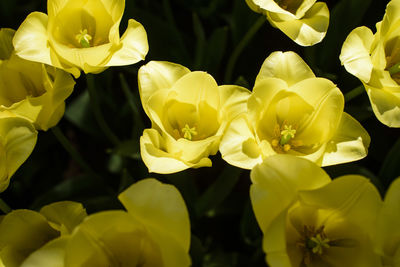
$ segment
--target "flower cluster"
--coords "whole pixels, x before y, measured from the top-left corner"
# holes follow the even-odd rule
[[[137,74],[138,89],[143,110],[151,124],[136,141],[140,149],[140,157],[150,173],[169,174],[186,170],[212,166],[212,156],[220,152],[222,159],[232,166],[250,170],[250,201],[262,235],[262,248],[266,254],[265,261],[272,267],[357,266],[400,266],[400,177],[392,183],[383,201],[375,186],[363,175],[346,175],[332,180],[322,167],[360,160],[367,156],[371,138],[360,123],[345,111],[345,98],[338,86],[329,79],[317,76],[297,53],[277,51],[271,53],[262,64],[251,91],[239,85],[219,85],[214,77],[205,71],[192,71],[180,64],[153,60],[140,67]],[[81,72],[97,74],[112,66],[130,65],[145,59],[149,49],[146,31],[139,22],[130,18],[125,33],[120,37],[119,29],[125,6],[125,0],[47,0],[47,14],[33,11],[17,29],[0,29],[0,193],[6,190],[12,176],[27,159],[35,147],[38,131],[45,131],[57,125],[64,113],[67,99],[72,93]],[[189,253],[191,234],[189,215],[184,199],[176,187],[148,177],[128,186],[120,185],[118,198],[125,209],[96,212],[88,215],[81,202],[61,201],[44,206],[39,212],[26,209],[13,210],[0,218],[0,267],[140,266],[159,267],[184,267],[192,265]],[[400,0],[391,0],[375,34],[366,27],[355,28],[349,35],[343,45],[340,59],[346,70],[360,79],[368,94],[374,113],[381,122],[391,127],[400,127]],[[326,34],[329,23],[329,11],[326,4],[315,0],[245,0],[250,9],[266,16],[269,22],[298,44],[308,46],[321,42]],[[97,122],[107,130],[103,120]]]

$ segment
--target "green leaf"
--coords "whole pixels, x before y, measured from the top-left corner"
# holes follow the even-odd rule
[[[220,68],[222,60],[225,54],[227,48],[228,32],[228,27],[221,27],[215,29],[211,35],[207,43],[205,56],[204,61],[204,69],[208,72],[214,75],[217,75],[217,73]]]
[[[203,26],[197,14],[193,12],[192,16],[193,24],[193,30],[195,34],[196,38],[196,43],[195,56],[194,67],[192,67],[196,70],[200,68],[203,64],[204,55],[206,39]]]
[[[98,126],[95,122],[93,114],[91,110],[90,103],[90,99],[88,91],[86,90],[82,93],[70,103],[67,105],[66,110],[64,116],[69,121],[81,130],[88,134],[92,136],[100,136],[100,131]]]
[[[242,169],[237,168],[229,165],[226,166],[215,182],[211,185],[205,193],[200,197],[195,206],[196,213],[199,217],[203,215],[208,212],[212,212],[212,210],[216,208],[219,204],[223,202],[225,198],[229,195],[238,181],[241,173],[242,173]]]
[[[400,137],[396,142],[392,148],[388,153],[383,163],[379,173],[379,176],[381,180],[385,187],[388,187],[392,181],[396,178],[400,176]]]

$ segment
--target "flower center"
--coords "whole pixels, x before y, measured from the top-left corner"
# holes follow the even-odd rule
[[[296,13],[296,11],[300,5],[302,1],[296,0],[274,0],[281,8],[290,12],[294,14]]]
[[[287,152],[293,147],[300,146],[301,142],[297,140],[297,141],[293,140],[295,137],[296,133],[296,129],[291,125],[286,125],[284,122],[281,128],[278,124],[275,127],[275,138],[273,139],[271,145],[272,143],[273,148],[279,152]]]
[[[323,251],[324,248],[328,248],[330,247],[329,243],[330,241],[328,238],[324,237],[321,236],[321,234],[317,234],[315,237],[311,237],[311,238],[307,240],[307,242],[306,246],[310,249],[311,249],[314,254],[317,254],[322,255]]]
[[[192,140],[193,136],[197,135],[197,132],[195,127],[191,128],[190,128],[188,124],[185,124],[185,127],[181,129],[182,133],[183,133],[183,137],[188,140]]]
[[[297,242],[297,246],[302,249],[303,253],[303,265],[307,266],[311,263],[311,259],[315,256],[324,254],[325,250],[331,247],[330,241],[327,237],[324,231],[324,225],[316,229],[312,226],[304,226],[301,236],[300,240]]]
[[[80,43],[83,48],[89,48],[90,46],[90,41],[92,40],[92,36],[88,34],[88,33],[87,29],[83,29],[85,30],[80,30],[80,33],[75,36],[75,37],[79,43]]]

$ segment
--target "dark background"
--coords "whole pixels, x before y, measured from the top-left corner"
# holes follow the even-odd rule
[[[215,267],[220,266],[266,266],[261,246],[261,234],[254,217],[249,200],[249,170],[240,170],[225,163],[218,154],[211,157],[214,167],[189,170],[173,175],[149,174],[140,158],[139,149],[139,138],[144,128],[150,127],[150,122],[141,108],[137,87],[137,72],[140,66],[151,60],[165,60],[181,64],[193,70],[202,70],[211,73],[219,84],[238,84],[251,89],[262,62],[273,51],[296,51],[310,66],[316,75],[330,79],[345,93],[361,84],[357,79],[345,71],[338,58],[343,41],[351,30],[364,24],[375,32],[375,23],[382,19],[388,1],[378,0],[357,0],[327,1],[331,14],[330,26],[326,37],[320,44],[306,48],[299,46],[266,21],[240,55],[234,69],[231,80],[226,78],[226,67],[236,46],[260,16],[249,9],[244,0],[127,0],[125,13],[121,26],[121,34],[125,31],[128,18],[134,18],[143,24],[148,34],[150,51],[145,61],[131,66],[111,68],[94,77],[102,113],[111,130],[121,140],[121,144],[115,146],[100,129],[93,115],[85,74],[79,78],[73,93],[67,101],[66,113],[58,126],[89,167],[89,169],[82,168],[67,152],[51,130],[39,133],[38,141],[33,153],[13,177],[9,188],[0,197],[14,209],[22,208],[39,209],[44,205],[61,200],[81,201],[90,213],[102,210],[122,208],[116,196],[134,182],[147,177],[155,177],[164,182],[171,183],[178,187],[184,198],[189,210],[193,234],[191,252],[193,266]],[[333,177],[348,174],[361,174],[368,177],[383,194],[392,180],[400,174],[400,130],[388,128],[376,119],[371,109],[367,95],[364,93],[346,104],[345,110],[357,119],[367,130],[372,137],[368,156],[360,161],[324,168]],[[35,11],[46,12],[46,0],[0,0],[0,15],[1,27],[16,29],[29,13]]]

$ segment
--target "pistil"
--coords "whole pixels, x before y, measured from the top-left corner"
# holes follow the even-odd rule
[[[197,135],[197,132],[195,127],[190,128],[188,124],[185,124],[185,127],[181,129],[183,134],[183,137],[188,140],[192,140],[193,136]]]
[[[88,34],[88,33],[87,29],[83,29],[85,30],[80,30],[80,33],[75,36],[75,37],[79,43],[80,43],[83,48],[89,48],[90,46],[90,41],[92,40],[92,36]]]

